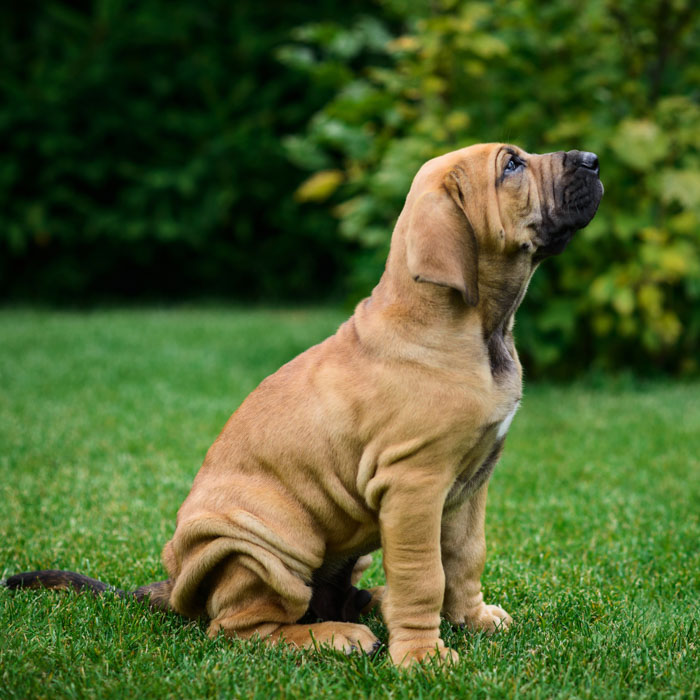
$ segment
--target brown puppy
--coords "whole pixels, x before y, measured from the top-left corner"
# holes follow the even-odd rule
[[[563,250],[575,231],[591,221],[602,195],[595,154],[574,151],[532,156],[511,145],[490,144],[469,147],[429,161],[417,173],[395,229],[385,272],[372,294],[334,336],[297,357],[267,379],[241,404],[211,448],[177,517],[176,531],[162,553],[171,581],[154,585],[154,599],[184,615],[210,617],[209,633],[245,638],[255,635],[304,647],[326,642],[340,649],[375,649],[376,639],[367,627],[353,622],[369,599],[350,584],[371,551],[383,546],[387,586],[380,603],[389,632],[389,652],[394,662],[405,666],[428,657],[457,658],[439,637],[440,614],[452,622],[490,631],[511,621],[504,609],[483,602],[480,580],[485,560],[484,517],[488,482],[521,396],[521,370],[511,333],[514,314],[539,261]],[[322,622],[300,622],[306,614]]]
[[[511,334],[513,317],[538,261],[563,249],[575,230],[590,222],[602,194],[595,155],[576,151],[536,156],[505,145],[480,145],[448,154],[424,164],[415,179],[394,232],[386,270],[377,287],[333,337],[303,353],[266,380],[239,406],[210,450],[178,514],[176,533],[163,552],[172,583],[170,606],[189,617],[206,612],[211,619],[210,632],[246,637],[256,634],[309,647],[314,640],[345,648],[357,645],[370,650],[376,639],[365,626],[345,623],[296,624],[310,605],[314,577],[321,582],[347,567],[347,562],[383,546],[387,588],[382,603],[394,663],[407,664],[434,654],[454,656],[439,639],[440,612],[451,621],[490,630],[511,620],[501,608],[483,603],[480,581],[485,559],[484,518],[487,484],[521,394],[521,371]]]

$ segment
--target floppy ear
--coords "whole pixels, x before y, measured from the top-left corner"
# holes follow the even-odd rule
[[[466,216],[445,188],[421,195],[412,209],[406,241],[407,263],[410,274],[416,282],[427,282],[456,289],[461,293],[466,303],[475,307],[478,302],[478,244],[473,230]]]

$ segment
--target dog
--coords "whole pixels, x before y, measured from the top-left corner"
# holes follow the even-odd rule
[[[433,658],[447,663],[459,657],[440,639],[440,619],[490,633],[509,626],[511,618],[500,606],[484,603],[480,581],[485,561],[484,519],[488,485],[521,398],[522,373],[512,334],[515,313],[539,262],[564,250],[576,231],[589,224],[604,193],[596,154],[577,150],[535,155],[505,143],[470,146],[427,161],[416,174],[394,231],[385,271],[377,286],[334,335],[295,358],[260,384],[233,414],[210,449],[177,516],[176,530],[162,553],[169,580],[145,586],[130,594],[191,618],[207,616],[210,635],[261,639],[304,647],[327,644],[341,650],[374,652],[379,640],[358,620],[359,614],[379,604],[389,633],[389,655],[395,664],[407,666]],[[52,571],[13,575],[3,583],[8,587],[70,587],[100,592],[110,587],[76,573]],[[386,587],[363,592],[354,587],[372,552],[382,546]]]

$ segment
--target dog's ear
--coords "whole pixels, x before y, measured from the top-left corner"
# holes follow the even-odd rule
[[[414,280],[450,287],[459,291],[467,304],[474,306],[478,303],[478,244],[472,227],[459,201],[455,196],[462,197],[456,192],[457,183],[449,175],[442,188],[422,195],[412,208],[406,243],[408,269]]]

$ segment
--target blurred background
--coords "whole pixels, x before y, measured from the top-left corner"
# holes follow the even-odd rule
[[[700,9],[694,0],[496,0],[492,2],[383,0],[293,2],[238,0],[171,3],[164,0],[5,1],[0,9],[0,303],[79,307],[212,300],[275,305],[328,304],[349,306],[371,290],[382,271],[391,231],[414,173],[427,158],[471,143],[505,140],[535,152],[577,148],[598,152],[606,193],[597,217],[561,257],[548,261],[535,276],[515,327],[520,352],[530,376],[569,377],[582,372],[628,369],[681,376],[700,372]]]

